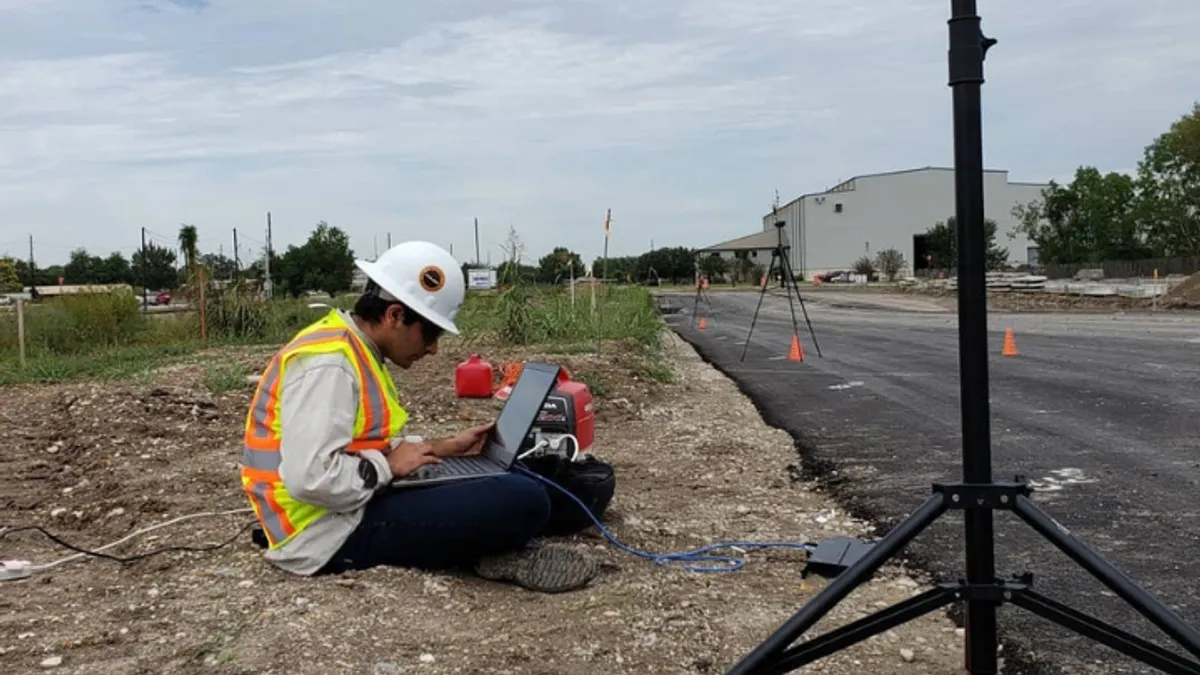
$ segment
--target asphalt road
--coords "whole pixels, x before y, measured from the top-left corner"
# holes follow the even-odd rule
[[[1012,314],[989,314],[990,376],[993,464],[997,480],[1026,475],[1038,490],[1033,501],[1194,626],[1200,623],[1200,315]],[[796,309],[805,360],[799,363],[786,359],[793,331],[787,300],[767,295],[744,361],[739,359],[759,294],[711,293],[711,306],[700,303],[708,325],[702,332],[692,326],[693,297],[676,297],[684,312],[667,319],[700,354],[736,381],[761,409],[767,422],[793,433],[808,469],[856,513],[888,529],[928,497],[932,482],[961,480],[961,436],[956,315],[951,312],[835,302],[817,292],[804,297],[823,356],[819,357],[798,305]],[[1161,633],[1012,514],[997,513],[997,575],[1033,572],[1034,589],[1164,646],[1175,647]],[[1158,672],[1008,605],[1000,611],[1010,672],[1135,673]],[[906,557],[942,581],[955,581],[964,575],[961,516],[951,511],[910,546]],[[1013,328],[1019,357],[1001,356],[1004,328]]]

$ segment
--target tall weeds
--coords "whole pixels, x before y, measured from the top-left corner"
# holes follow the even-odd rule
[[[267,301],[236,285],[222,291],[206,288],[205,313],[207,343],[200,340],[200,313],[141,312],[139,302],[131,292],[70,296],[45,300],[26,309],[26,349],[30,362],[25,370],[17,372],[17,332],[14,312],[0,312],[0,371],[0,384],[17,381],[66,379],[74,374],[98,374],[113,368],[127,369],[152,362],[155,356],[181,355],[206,345],[261,343],[279,344],[330,310],[323,307],[310,308],[305,301],[285,299]],[[648,290],[640,287],[610,287],[597,291],[594,306],[589,288],[578,289],[573,301],[568,287],[545,288],[518,281],[497,292],[471,292],[457,318],[463,341],[515,345],[553,344],[562,347],[593,344],[598,340],[629,341],[650,348],[657,347],[662,324]],[[350,296],[327,301],[331,306],[348,307],[354,300]]]
[[[629,340],[648,346],[657,344],[662,324],[649,291],[639,287],[610,287],[597,291],[595,307],[589,289],[577,289],[573,300],[569,288],[535,289],[525,284],[514,284],[495,297],[492,307],[480,309],[495,327],[496,336],[504,343],[521,345],[547,343],[583,343],[598,340]]]
[[[319,316],[319,312],[299,302],[285,300],[269,301],[249,292],[241,284],[235,283],[220,291],[213,290],[206,291],[206,325],[208,338],[212,340],[236,342],[252,342],[274,340],[284,340]],[[190,318],[198,330],[201,317],[193,313]]]
[[[138,302],[131,291],[118,291],[109,293],[82,295],[67,295],[46,300],[39,306],[25,311],[26,348],[29,353],[78,354],[136,342],[146,331],[146,323],[139,310]],[[16,350],[18,346],[15,312],[7,312],[0,320],[0,350]]]

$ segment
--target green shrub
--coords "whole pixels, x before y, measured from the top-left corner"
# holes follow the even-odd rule
[[[45,300],[37,305],[27,305],[24,311],[27,354],[79,354],[115,346],[132,344],[148,329],[148,323],[139,310],[137,302],[132,293],[127,291],[97,294],[66,295]],[[0,350],[18,350],[18,339],[15,311],[6,312],[0,324]]]
[[[115,376],[153,365],[163,358],[184,355],[206,344],[200,338],[200,313],[142,312],[132,291],[103,294],[77,295],[45,300],[25,308],[27,365],[23,371],[16,368],[18,346],[15,311],[0,313],[0,382],[63,380],[77,375]],[[578,288],[573,301],[569,287],[537,287],[522,282],[497,291],[470,292],[456,319],[464,341],[517,345],[551,345],[559,351],[591,350],[598,340],[633,342],[643,347],[649,364],[654,365],[663,326],[649,291],[642,287],[609,287],[597,290],[594,300],[589,287]],[[206,293],[205,314],[207,345],[286,342],[296,332],[330,311],[327,307],[308,307],[308,300],[282,299],[268,301],[236,287]],[[212,390],[226,390],[235,378],[213,372],[206,379]],[[346,295],[322,303],[343,309],[351,307],[356,296]],[[656,380],[669,376],[666,372],[653,374]]]
[[[493,337],[506,344],[521,345],[552,343],[565,345],[603,340],[631,340],[647,346],[657,345],[662,323],[649,291],[641,287],[611,287],[597,291],[594,307],[590,288],[577,288],[573,301],[568,287],[538,288],[518,283],[495,294],[471,294],[459,320],[464,332],[478,338]]]

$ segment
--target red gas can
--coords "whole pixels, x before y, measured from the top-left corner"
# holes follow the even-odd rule
[[[472,354],[468,359],[457,366],[455,373],[455,386],[457,396],[467,398],[486,398],[492,396],[493,370],[491,363],[481,359],[477,354]]]

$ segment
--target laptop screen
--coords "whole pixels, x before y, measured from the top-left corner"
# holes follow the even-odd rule
[[[511,462],[529,433],[545,400],[556,384],[560,367],[543,363],[527,362],[524,366],[520,375],[496,422],[495,431],[496,447],[492,447],[493,459],[505,463]]]

